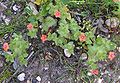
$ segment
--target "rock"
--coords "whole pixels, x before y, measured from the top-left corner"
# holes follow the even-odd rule
[[[106,25],[112,28],[118,27],[120,23],[119,19],[117,17],[113,17],[111,18],[106,20],[105,23]]]
[[[81,56],[82,60],[87,60],[87,56],[88,57],[86,53],[82,53]]]
[[[87,74],[88,76],[92,76],[92,75],[89,71]]]
[[[48,70],[50,68],[48,67],[44,67],[44,70]]]
[[[40,83],[41,79],[40,76],[38,76],[36,77],[37,81],[39,81]]]
[[[29,80],[27,80],[27,83],[33,83]]]
[[[20,73],[22,74],[19,74],[17,78],[18,78],[19,81],[24,81],[25,79],[25,73]]]
[[[101,79],[99,78],[97,82],[98,83],[102,83],[103,79]]]
[[[70,57],[71,55],[68,51],[68,49],[64,49],[64,53],[66,57]]]
[[[18,10],[18,8],[16,4],[13,6],[13,10],[16,11]]]
[[[32,10],[34,15],[38,14],[38,12],[36,8],[35,4],[34,4],[30,2],[28,5],[28,7],[29,5]]]

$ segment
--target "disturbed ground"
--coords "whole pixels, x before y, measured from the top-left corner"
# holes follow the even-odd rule
[[[111,63],[104,61],[100,61],[98,65],[101,70],[101,76],[99,76],[95,78],[88,73],[88,74],[86,74],[87,70],[87,66],[85,62],[86,62],[88,57],[86,53],[82,53],[84,50],[82,48],[78,47],[75,48],[75,55],[70,57],[70,58],[65,57],[64,54],[63,49],[55,45],[53,42],[49,41],[42,43],[39,40],[39,35],[42,34],[38,32],[36,38],[30,38],[30,37],[26,35],[25,30],[21,28],[19,29],[14,29],[6,31],[7,33],[3,35],[4,30],[6,30],[2,28],[7,26],[3,26],[4,24],[7,25],[11,24],[12,27],[11,23],[15,23],[14,27],[15,26],[19,24],[20,26],[19,22],[16,22],[15,18],[19,17],[22,13],[24,6],[22,2],[21,3],[17,3],[11,2],[8,0],[2,0],[0,3],[0,34],[2,34],[0,38],[0,83],[120,83],[120,43],[119,39],[120,35],[120,28],[110,28],[112,32],[109,32],[109,28],[105,26],[108,25],[112,27],[117,26],[119,26],[118,18],[116,17],[112,17],[109,19],[107,19],[103,16],[101,16],[97,19],[90,14],[88,15],[90,16],[82,17],[77,14],[73,14],[73,12],[80,12],[80,10],[76,8],[77,9],[71,9],[71,14],[76,20],[81,27],[82,25],[82,21],[83,19],[88,20],[92,22],[92,26],[97,29],[96,30],[95,34],[104,37],[113,41],[117,43],[117,47],[116,52],[117,58],[113,61]],[[25,40],[29,40],[30,44],[28,49],[27,50],[27,51],[29,55],[27,58],[28,62],[28,66],[20,66],[20,65],[16,59],[13,64],[5,61],[3,49],[2,51],[2,43],[5,41],[10,41],[11,37],[14,32],[21,32]],[[24,81],[20,82],[18,78],[18,76],[23,73],[25,74]],[[111,19],[115,20],[112,25],[109,25],[110,21],[110,19]],[[82,68],[86,72],[82,73]],[[9,12],[11,14],[6,14]],[[81,57],[81,61],[79,60]],[[39,79],[36,78],[39,77]],[[8,11],[10,10],[11,12]],[[20,17],[23,18],[25,17]],[[24,19],[23,22],[25,21]],[[8,32],[11,31],[13,32]]]

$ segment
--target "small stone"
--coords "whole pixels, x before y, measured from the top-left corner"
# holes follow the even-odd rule
[[[17,5],[14,5],[13,8],[14,11],[17,11],[18,9]]]
[[[120,47],[117,47],[118,52],[120,52]]]
[[[64,53],[66,57],[70,57],[71,55],[68,51],[68,49],[64,49]]]
[[[24,81],[25,79],[25,73],[20,73],[22,74],[19,74],[17,78],[18,78],[19,81]]]
[[[97,82],[98,83],[102,83],[103,79],[101,79],[99,78]]]
[[[120,76],[117,78],[120,79]]]
[[[88,76],[92,76],[92,75],[89,71],[87,74]]]
[[[27,80],[27,83],[31,83],[31,81],[29,80]]]
[[[28,4],[28,7],[29,5],[32,10],[34,15],[38,14],[38,12],[36,8],[36,5],[31,2]]]
[[[50,83],[50,81],[47,82]]]
[[[119,23],[119,19],[117,17],[113,17],[111,18],[106,20],[105,23],[106,25],[112,28],[118,27],[120,22]]]
[[[47,70],[50,68],[46,67],[43,69]]]
[[[79,50],[80,48],[81,47],[77,47],[75,48]]]
[[[30,46],[33,44],[29,43],[29,47]]]
[[[110,38],[110,35],[108,35],[108,38]]]
[[[86,53],[82,53],[81,56],[82,60],[86,60],[87,58],[87,54]]]
[[[39,27],[41,30],[42,26],[42,25],[40,25]]]
[[[39,81],[40,83],[41,79],[40,76],[38,76],[36,77],[37,81]]]

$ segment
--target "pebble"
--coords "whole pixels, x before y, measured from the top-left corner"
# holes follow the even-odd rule
[[[29,80],[27,80],[27,83],[31,83],[31,81]]]
[[[40,83],[41,79],[40,76],[38,76],[36,77],[37,81],[39,81]]]
[[[32,10],[34,15],[38,14],[38,12],[36,8],[36,5],[30,2],[28,5],[28,7],[29,5]]]
[[[113,17],[111,18],[106,20],[105,23],[106,25],[112,28],[119,26],[120,22],[118,18],[117,17]]]
[[[48,67],[44,67],[45,71],[46,70],[50,69]]]
[[[14,11],[17,11],[18,9],[17,5],[14,5],[13,8]]]
[[[82,53],[81,56],[82,60],[86,60],[87,58],[87,54],[86,53]]]
[[[102,83],[103,79],[101,79],[99,78],[97,82],[98,83]]]
[[[68,49],[64,49],[64,53],[66,57],[70,57],[71,55],[68,51]]]
[[[112,36],[108,35],[108,39],[109,38]]]
[[[92,76],[92,75],[89,71],[87,74],[88,76]]]
[[[120,47],[117,47],[118,52],[120,52]]]
[[[25,79],[25,73],[20,73],[22,74],[19,74],[17,78],[18,78],[19,81],[24,81]]]
[[[47,82],[50,83],[50,81]]]

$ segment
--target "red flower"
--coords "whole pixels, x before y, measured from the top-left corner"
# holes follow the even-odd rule
[[[60,11],[57,10],[57,12],[56,10],[54,14],[56,18],[60,18],[61,14]]]
[[[100,74],[99,73],[98,69],[93,70],[89,71],[92,73],[90,74],[96,75]]]
[[[41,38],[42,42],[44,43],[47,39],[47,35],[42,35]]]
[[[115,53],[113,52],[109,52],[108,58],[112,61],[115,57]]]
[[[79,40],[82,42],[86,41],[86,37],[84,33],[81,33],[80,37],[79,35]]]
[[[30,22],[27,26],[28,31],[29,30],[32,30],[33,28],[33,26]]]
[[[4,51],[8,51],[9,47],[8,43],[4,43],[3,45],[3,49]]]

